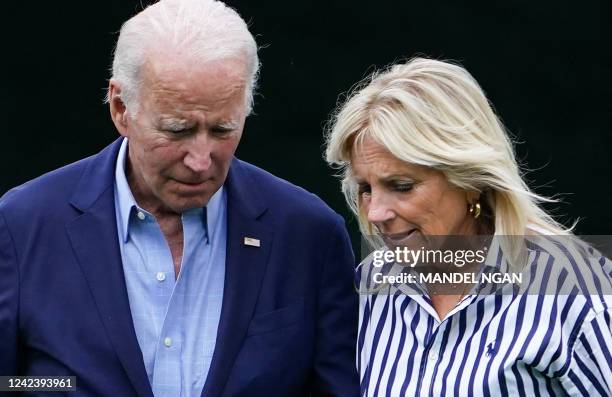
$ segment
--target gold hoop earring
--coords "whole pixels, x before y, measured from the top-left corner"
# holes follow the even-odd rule
[[[481,206],[479,202],[477,201],[476,203],[472,204],[468,204],[468,211],[470,215],[471,215],[476,219],[480,216],[481,212]]]

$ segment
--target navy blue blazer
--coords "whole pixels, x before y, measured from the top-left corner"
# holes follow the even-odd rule
[[[228,227],[225,290],[216,346],[202,396],[358,396],[359,390],[354,354],[357,323],[357,296],[353,287],[354,259],[343,220],[317,197],[250,164],[234,159],[225,184],[228,195]],[[66,394],[73,396],[153,396],[133,326],[119,250],[114,205],[114,166],[120,144],[118,140],[98,154],[44,175],[6,193],[0,200],[0,375],[73,375],[77,377],[77,392]],[[244,246],[244,236],[261,240],[261,247]]]

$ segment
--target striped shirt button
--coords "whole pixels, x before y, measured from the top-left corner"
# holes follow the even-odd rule
[[[172,339],[170,337],[166,337],[164,340],[164,345],[167,347],[171,347],[172,345]]]
[[[433,352],[430,352],[429,355],[429,359],[433,361],[438,360],[439,357],[437,353]]]
[[[166,277],[166,276],[164,272],[158,272],[156,276],[157,281],[161,282],[165,281]]]

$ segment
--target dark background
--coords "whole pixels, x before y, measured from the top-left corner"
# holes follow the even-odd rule
[[[538,1],[491,2],[413,1],[367,1],[292,2],[276,1],[228,1],[250,24],[260,46],[263,65],[254,116],[248,119],[238,156],[315,193],[346,217],[354,239],[357,235],[356,223],[346,209],[338,183],[322,159],[322,130],[341,93],[376,68],[417,53],[460,61],[478,80],[517,141],[518,156],[531,171],[527,175],[530,186],[543,195],[560,195],[564,203],[545,206],[567,224],[580,216],[579,234],[610,234],[612,217],[608,205],[612,189],[609,176],[610,124],[609,44],[603,33],[604,2],[589,0],[580,2]],[[117,137],[103,101],[113,46],[122,22],[142,8],[138,1],[124,0],[10,3],[4,16],[3,76],[2,105],[2,144],[0,193],[50,170],[99,151]]]

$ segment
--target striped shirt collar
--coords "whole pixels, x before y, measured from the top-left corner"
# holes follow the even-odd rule
[[[482,273],[505,273],[511,271],[509,266],[498,237],[492,238],[487,247],[487,254],[484,263],[477,272],[478,276],[476,279],[479,280]],[[358,287],[363,293],[364,286],[368,291],[372,286],[372,278],[373,272],[376,268],[373,264],[373,258],[371,253],[361,264],[357,269]],[[409,273],[416,274],[417,270],[404,264],[400,264],[393,262],[386,262],[380,269],[380,273],[391,276],[396,276],[403,273],[407,274]],[[419,295],[429,301],[428,292],[424,286],[416,283],[397,283],[392,286],[396,288],[403,293],[412,296]],[[479,282],[463,297],[462,302],[481,293],[492,294],[497,287]],[[388,250],[386,246],[379,250]],[[363,279],[364,274],[367,277]],[[366,264],[365,268],[361,267]],[[365,284],[361,283],[365,281]]]

